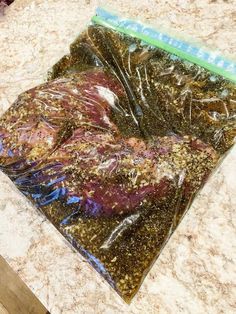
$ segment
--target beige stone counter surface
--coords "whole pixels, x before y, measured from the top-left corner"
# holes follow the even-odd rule
[[[7,177],[0,171],[0,253],[52,314],[63,313],[67,314],[94,313],[146,313],[150,314],[163,313],[213,313],[236,313],[236,147],[234,147],[196,199],[145,280],[140,290],[130,305],[126,305],[94,269],[77,253],[73,249],[52,225],[17,190]],[[98,5],[98,0],[16,0],[5,12],[4,16],[0,17],[0,115],[4,112],[16,98],[19,93],[44,81],[48,70],[61,56],[68,52],[69,45],[80,31],[85,27]],[[228,56],[235,57],[236,41],[236,0],[208,0],[124,0],[116,1],[107,0],[106,4],[133,18],[137,18],[172,32],[186,39],[192,38],[192,42],[199,42]]]

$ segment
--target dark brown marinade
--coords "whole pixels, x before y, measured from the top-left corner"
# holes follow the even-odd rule
[[[15,183],[22,192],[27,195],[70,242],[103,276],[126,302],[130,302],[148,271],[168,239],[179,223],[194,197],[224,154],[233,144],[236,134],[236,89],[234,84],[198,66],[182,60],[159,49],[101,26],[92,25],[71,44],[70,53],[54,65],[47,82],[20,95],[18,99],[0,120],[0,167]]]

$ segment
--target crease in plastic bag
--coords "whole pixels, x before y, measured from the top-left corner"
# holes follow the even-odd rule
[[[103,9],[94,19],[95,24],[89,26],[71,45],[69,55],[65,56],[54,65],[47,82],[22,93],[0,120],[0,169],[6,173],[16,185],[48,218],[56,227],[111,285],[126,302],[130,302],[156,258],[185,213],[194,197],[225,154],[233,144],[236,134],[236,91],[233,70],[236,66],[225,63],[219,67],[211,64],[211,70],[203,68],[209,60],[196,58],[196,65],[181,58],[177,50],[177,56],[150,43],[149,33],[138,27],[138,38],[145,33],[147,43],[134,36],[118,31],[120,26],[129,33],[129,21],[111,15],[107,19]]]

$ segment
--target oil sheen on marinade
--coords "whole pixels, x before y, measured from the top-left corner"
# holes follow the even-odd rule
[[[196,193],[206,180],[222,155],[232,146],[236,132],[236,94],[235,85],[199,67],[183,61],[156,48],[148,46],[133,38],[122,35],[101,26],[91,26],[71,45],[70,54],[62,58],[53,68],[48,82],[23,93],[0,120],[0,165],[2,170],[8,174],[22,192],[28,196],[60,231],[89,261],[117,291],[126,302],[130,302],[148,271],[188,207]]]

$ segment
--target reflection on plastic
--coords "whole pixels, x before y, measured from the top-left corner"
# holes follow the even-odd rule
[[[236,133],[236,90],[234,84],[199,67],[137,40],[104,27],[95,25],[88,28],[71,46],[70,55],[63,57],[53,68],[48,82],[23,93],[0,120],[0,167],[15,183],[24,194],[30,198],[72,244],[106,279],[128,303],[137,291],[144,277],[169,237],[180,221],[194,197],[224,154],[233,144]]]

